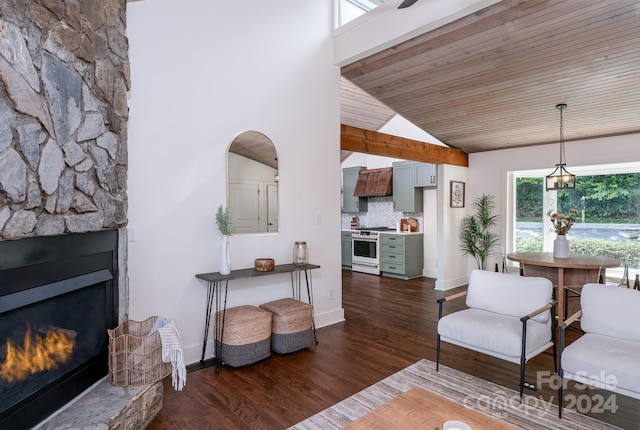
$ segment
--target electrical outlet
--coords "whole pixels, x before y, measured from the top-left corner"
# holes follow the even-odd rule
[[[330,289],[329,294],[329,298],[330,300],[334,300],[335,298],[335,289]]]

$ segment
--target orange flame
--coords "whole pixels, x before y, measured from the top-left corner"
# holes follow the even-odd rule
[[[24,340],[24,346],[22,347],[13,344],[11,340],[7,339],[7,353],[5,361],[0,366],[0,377],[8,382],[23,380],[33,374],[49,370],[57,369],[59,364],[63,364],[70,360],[75,344],[75,332],[58,328],[51,328],[47,330],[46,334],[42,335],[34,331],[28,325]]]

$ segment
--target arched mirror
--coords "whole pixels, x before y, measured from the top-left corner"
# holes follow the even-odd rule
[[[236,222],[231,234],[249,234],[278,232],[279,209],[278,204],[278,156],[274,145],[270,139],[260,132],[254,131],[246,131],[235,137],[229,147],[227,157],[227,204],[231,215]]]

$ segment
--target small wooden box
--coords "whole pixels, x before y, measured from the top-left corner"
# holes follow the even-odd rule
[[[254,260],[254,267],[256,271],[262,272],[266,272],[274,270],[274,259],[268,258],[259,258]]]

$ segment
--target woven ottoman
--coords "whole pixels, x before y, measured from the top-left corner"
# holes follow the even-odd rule
[[[273,314],[272,323],[271,350],[276,353],[283,354],[294,352],[312,346],[315,341],[312,326],[312,305],[290,298],[285,298],[260,305],[260,307],[267,310]]]
[[[222,345],[220,339],[215,339],[217,349],[220,353],[222,362],[232,367],[239,367],[253,364],[270,356],[271,330],[272,313],[254,306],[244,305],[226,309]],[[217,317],[222,311],[216,313]]]

